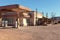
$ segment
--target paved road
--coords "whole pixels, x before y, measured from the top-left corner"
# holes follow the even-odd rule
[[[12,28],[8,29],[0,29],[0,40],[60,40],[60,24],[56,24],[58,25],[54,25],[42,26],[33,26],[25,27],[21,27],[18,29],[10,29]]]

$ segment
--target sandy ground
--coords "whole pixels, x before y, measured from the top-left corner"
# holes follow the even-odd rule
[[[54,25],[42,26],[34,26],[24,27],[20,27],[20,29],[11,29],[13,28],[7,29],[0,29],[0,40],[60,40],[60,24],[56,24],[58,25]]]

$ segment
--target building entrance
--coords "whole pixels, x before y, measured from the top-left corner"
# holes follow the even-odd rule
[[[5,25],[7,22],[7,26],[15,26],[15,22],[14,18],[2,18],[2,22],[3,20]]]

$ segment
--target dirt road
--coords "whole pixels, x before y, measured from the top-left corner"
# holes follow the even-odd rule
[[[60,24],[56,24],[58,25],[54,25],[42,26],[36,26],[32,27],[34,26],[24,27],[20,27],[20,29],[10,29],[12,28],[8,29],[0,29],[0,40],[60,40]]]

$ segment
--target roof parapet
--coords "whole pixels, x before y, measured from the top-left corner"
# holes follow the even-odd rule
[[[12,4],[12,5],[0,6],[0,10],[3,9],[8,9],[19,8],[25,10],[30,11],[32,10],[28,8],[20,5],[18,4]]]
[[[32,10],[30,8],[19,5],[19,8],[30,11]]]

